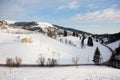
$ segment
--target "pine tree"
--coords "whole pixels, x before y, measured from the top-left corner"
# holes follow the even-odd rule
[[[103,42],[105,41],[101,40],[101,44],[105,43]]]
[[[101,60],[99,48],[97,47],[94,54],[93,61],[96,65],[99,65]]]
[[[120,47],[119,47],[115,49],[116,54],[120,54]]]
[[[89,37],[88,40],[87,45],[89,46],[93,46],[93,41],[91,37]]]
[[[120,47],[120,41],[118,47],[119,49]]]
[[[78,34],[76,32],[76,37],[78,37]]]
[[[98,42],[98,39],[96,39],[96,42]]]
[[[85,35],[83,33],[81,43],[81,48],[85,47],[84,46]]]
[[[64,37],[68,36],[67,35],[67,31],[65,29],[64,31]]]
[[[75,36],[75,32],[73,32],[72,36]]]
[[[116,53],[116,54],[120,54],[120,44],[119,42],[119,47],[115,49]]]

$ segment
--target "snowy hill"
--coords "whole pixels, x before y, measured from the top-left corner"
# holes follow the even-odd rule
[[[55,27],[60,29],[69,31],[74,32],[81,34],[86,34],[91,35],[92,33],[87,32],[79,30],[73,28],[69,28],[61,26],[60,26],[53,24],[54,27],[55,25]]]
[[[37,22],[38,26],[42,28],[54,27],[52,24],[43,22]]]
[[[10,24],[14,24],[16,22],[14,21],[8,20],[4,20]]]
[[[93,60],[93,58],[94,52],[97,46],[100,50],[102,59],[101,63],[104,62],[108,61],[110,58],[112,53],[111,53],[109,49],[99,43],[95,42],[93,47],[90,47],[86,45],[87,43],[87,38],[85,41],[85,47],[83,48],[79,47],[82,45],[80,45],[81,41],[80,42],[79,38],[71,36],[65,37],[60,37],[56,40],[49,37],[40,33],[22,34],[14,34],[10,33],[0,32],[0,63],[5,63],[7,58],[10,57],[15,58],[17,56],[21,58],[23,64],[37,64],[36,59],[37,61],[38,56],[41,55],[45,57],[47,62],[47,58],[53,58],[57,59],[59,65],[60,64],[72,64],[72,57],[79,57],[79,64],[94,64],[92,60]],[[60,42],[59,39],[59,38],[66,39],[73,41],[73,42],[76,46],[77,47],[73,46]],[[32,41],[32,43],[22,43],[22,39],[24,38],[30,38]]]
[[[117,41],[116,41],[107,45],[108,46],[113,50],[114,50],[119,47],[120,43],[120,40],[119,40]]]

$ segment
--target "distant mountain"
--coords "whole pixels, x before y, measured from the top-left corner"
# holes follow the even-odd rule
[[[6,23],[9,23],[9,27],[10,26],[16,28],[20,28],[29,30],[38,31],[43,31],[41,30],[47,28],[51,27],[55,27],[60,29],[69,31],[74,32],[78,34],[86,34],[91,35],[95,38],[99,40],[101,42],[102,41],[106,44],[108,44],[114,42],[118,40],[120,40],[120,31],[119,33],[109,34],[94,34],[87,32],[75,29],[71,28],[68,28],[54,24],[47,23],[43,22],[37,22],[33,21],[29,22],[14,22],[16,21],[12,22],[14,21],[10,21],[4,20],[6,21],[1,21],[1,23],[0,23],[4,29],[5,26],[6,29],[6,24],[8,26]],[[3,24],[4,22],[4,25]]]
[[[14,24],[15,28],[16,26],[21,27],[21,26],[25,27],[38,26],[42,28],[51,27],[55,27],[65,30],[78,33],[79,34],[86,34],[91,35],[93,33],[90,33],[83,31],[71,28],[67,28],[62,26],[60,26],[53,24],[42,22],[37,22],[31,21],[33,22],[15,22]]]
[[[35,21],[31,22],[15,22],[14,25],[17,26],[34,26],[38,25],[37,22],[33,22]]]
[[[71,28],[67,28],[62,26],[54,25],[53,23],[53,27],[54,26],[61,29],[70,31],[75,32],[79,34],[86,34],[91,35],[93,33],[90,33],[83,31]]]
[[[101,40],[107,39],[108,40],[103,42],[106,44],[107,44],[120,40],[120,32],[112,34],[102,34],[96,35],[98,34],[93,35],[93,37],[98,39]]]

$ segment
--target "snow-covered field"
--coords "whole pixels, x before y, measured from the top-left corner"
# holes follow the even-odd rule
[[[108,46],[112,49],[114,50],[120,46],[120,40],[116,41],[107,45]]]
[[[63,43],[58,40],[53,39],[45,35],[39,33],[27,34],[16,34],[0,32],[0,63],[5,63],[7,58],[10,57],[15,58],[16,56],[21,58],[23,64],[37,64],[36,59],[37,61],[38,56],[41,55],[45,57],[46,59],[49,58],[53,58],[57,59],[59,64],[72,64],[72,57],[79,57],[79,64],[93,64],[93,57],[96,47],[98,47],[100,49],[102,61],[100,62],[105,62],[110,59],[112,53],[111,53],[109,49],[99,43],[95,42],[94,41],[94,46],[92,47],[87,46],[87,38],[85,41],[85,47],[83,48],[81,48],[81,42],[79,38],[71,36],[66,37],[62,37],[62,39],[67,39],[73,41],[73,43],[78,47],[71,46],[67,44]],[[31,38],[32,42],[33,43],[22,43],[22,39],[24,38]],[[19,35],[19,39],[18,37]]]
[[[85,39],[85,44],[83,48],[81,48],[81,40],[77,37],[70,36],[64,37],[57,37],[57,39],[55,39],[51,38],[44,34],[35,32],[28,31],[21,29],[9,29],[5,30],[1,30],[0,33],[0,64],[5,64],[7,58],[15,58],[16,56],[22,59],[22,64],[37,64],[36,60],[38,59],[39,55],[41,55],[45,57],[47,63],[47,59],[50,58],[55,58],[58,62],[58,64],[73,64],[72,59],[72,57],[79,57],[79,61],[78,64],[94,64],[92,60],[93,60],[93,58],[96,47],[98,47],[100,51],[101,57],[101,63],[109,60],[112,54],[110,50],[106,47],[102,45],[98,42],[93,41],[94,45],[95,46],[91,47],[87,46],[87,40],[89,39]],[[75,67],[19,67],[15,68],[4,67],[0,67],[0,80],[120,80],[120,70],[109,67],[103,66],[82,66],[82,65],[77,68]],[[50,24],[44,23],[39,23],[39,26],[44,29],[49,26],[52,27],[54,27]],[[32,40],[32,42],[30,43],[22,43],[22,39],[25,39],[23,38],[28,38]],[[66,38],[68,43],[68,41],[72,41],[75,46],[73,46],[65,42]],[[118,44],[118,43],[114,44],[109,45],[112,47]],[[59,40],[62,39],[62,42]],[[21,33],[22,31],[22,35]]]
[[[10,73],[10,69],[5,67],[0,67],[0,80],[120,80],[120,71],[119,69],[115,69],[110,67],[100,66],[79,66],[78,68],[74,67],[61,67],[45,68],[41,68],[37,67],[31,68],[33,67],[29,68],[12,68],[11,71],[11,75]]]

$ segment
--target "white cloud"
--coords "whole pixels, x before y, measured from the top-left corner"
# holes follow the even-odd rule
[[[120,23],[120,10],[119,10],[112,8],[107,8],[109,9],[105,9],[101,11],[90,12],[83,14],[77,14],[74,16],[72,18],[73,21],[82,22],[89,22],[93,23],[91,22],[105,23]]]
[[[68,9],[78,9],[80,7],[79,3],[75,0],[73,1],[72,1],[66,4],[62,5],[57,8],[57,10]]]
[[[0,15],[1,20],[2,19],[8,19],[8,20],[12,19],[14,19],[12,20],[17,19],[25,15],[26,11],[21,7],[16,5],[12,5],[8,7],[4,7],[3,11],[2,9]],[[7,9],[8,8],[10,9]],[[24,13],[24,14],[23,15],[23,13]]]
[[[55,3],[57,3],[56,1],[52,1],[42,0],[3,0],[3,3],[0,3],[0,19],[16,20],[22,20],[26,19],[27,21],[32,16],[36,15],[35,16],[37,15],[37,16],[41,14],[35,14],[37,13],[35,12],[39,13],[38,12],[42,14],[42,12],[46,10],[46,11],[50,9],[52,10],[52,8],[56,9],[54,7]]]
[[[79,8],[79,5],[77,1],[73,1],[68,4],[68,8],[73,9]]]

